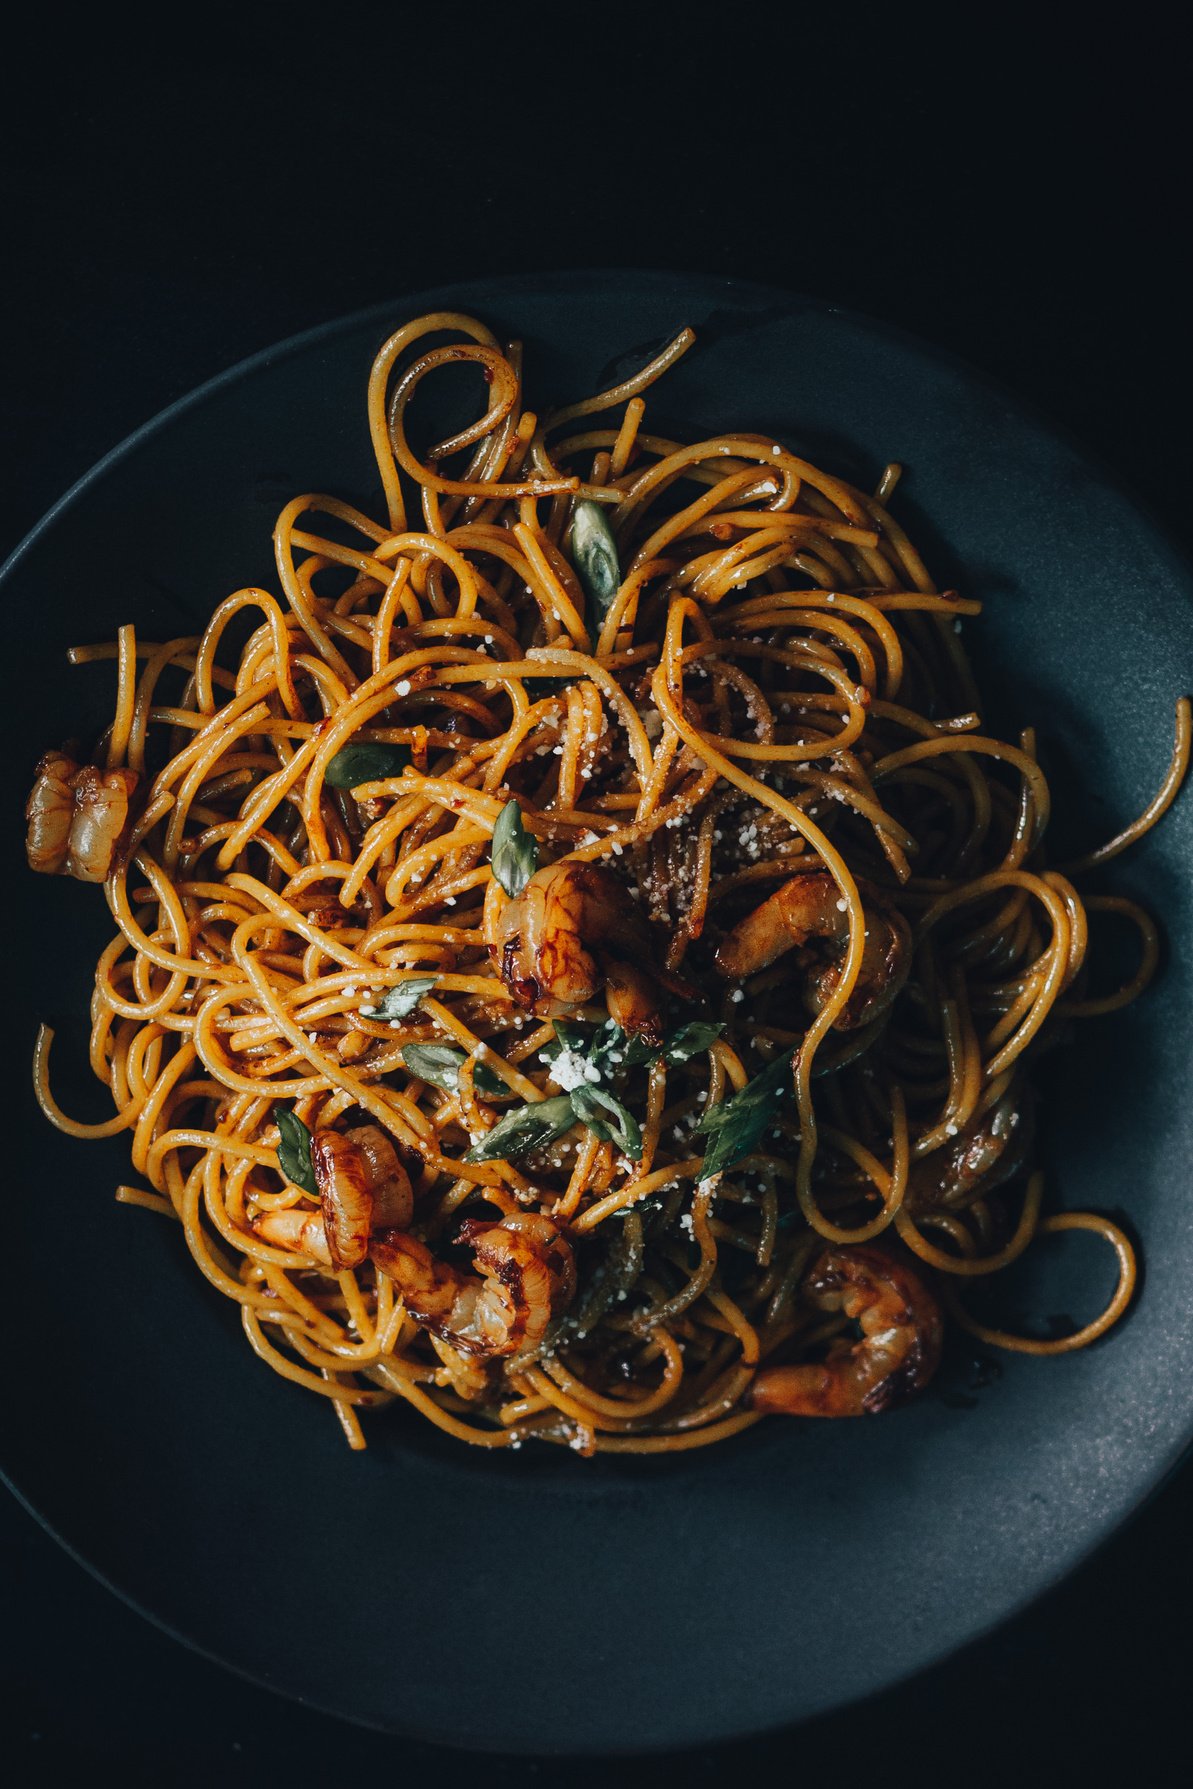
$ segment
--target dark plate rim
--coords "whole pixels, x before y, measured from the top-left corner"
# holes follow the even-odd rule
[[[960,1647],[944,1646],[921,1663],[890,1678],[882,1685],[793,1722],[786,1720],[754,1726],[680,1748],[666,1743],[578,1748],[546,1747],[535,1753],[513,1746],[478,1746],[454,1734],[402,1728],[346,1714],[329,1703],[307,1697],[227,1659],[181,1631],[111,1579],[87,1558],[28,1500],[0,1466],[0,1481],[46,1535],[95,1581],[132,1612],[190,1652],[248,1684],[343,1725],[394,1738],[405,1736],[461,1754],[549,1759],[683,1757],[797,1731],[812,1721],[834,1718],[864,1708],[881,1697],[929,1673],[948,1659],[969,1655],[994,1633],[1014,1622],[1084,1568],[1135,1523],[1184,1466],[1193,1461],[1193,1438],[1189,1439],[1142,1497],[1118,1520],[1114,1522],[1044,1587],[1032,1591],[972,1634]]]
[[[1193,555],[1133,484],[1071,429],[1006,382],[976,367],[959,354],[885,319],[789,288],[702,271],[606,266],[484,276],[408,291],[289,336],[232,364],[164,407],[111,447],[54,502],[0,564],[0,585],[81,496],[112,468],[186,413],[244,378],[369,323],[385,324],[404,308],[432,299],[438,309],[457,303],[475,304],[478,286],[488,286],[498,295],[541,278],[563,291],[604,282],[675,286],[689,281],[720,289],[726,297],[782,304],[840,318],[938,363],[1000,400],[1073,453],[1136,511],[1153,540],[1193,579]],[[960,1647],[945,1645],[914,1667],[821,1713],[825,1718],[862,1706],[935,1668],[947,1658],[966,1654],[1074,1576],[1138,1518],[1193,1456],[1193,1416],[1184,1440],[1174,1446],[1142,1493],[1046,1581],[976,1629]],[[8,1468],[0,1461],[0,1481],[38,1525],[79,1566],[130,1610],[195,1654],[251,1684],[346,1725],[395,1736],[404,1730],[356,1716],[276,1683],[202,1645],[122,1587],[82,1554],[21,1490]],[[666,1744],[575,1748],[547,1747],[538,1755],[516,1747],[477,1747],[453,1734],[429,1734],[424,1727],[413,1737],[457,1751],[550,1758],[682,1755],[687,1749]],[[718,1747],[792,1730],[822,1716],[813,1711],[794,1724],[788,1719],[741,1729],[714,1742]]]

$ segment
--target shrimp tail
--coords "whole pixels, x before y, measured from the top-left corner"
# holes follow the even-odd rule
[[[610,1016],[625,1032],[637,1035],[653,1048],[661,1048],[663,1041],[663,1027],[658,1005],[657,992],[649,976],[633,965],[612,957],[604,957],[603,962],[606,986],[606,1002]]]

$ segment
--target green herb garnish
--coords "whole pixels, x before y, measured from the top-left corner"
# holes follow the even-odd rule
[[[780,1101],[792,1092],[791,1065],[795,1053],[794,1048],[776,1057],[762,1071],[731,1097],[704,1113],[695,1129],[711,1138],[702,1166],[701,1178],[708,1178],[723,1171],[756,1149],[774,1121]]]
[[[346,745],[331,758],[325,770],[324,779],[327,784],[335,788],[351,789],[360,784],[395,777],[410,763],[410,750],[404,745],[362,742]]]
[[[606,617],[616,597],[622,581],[617,546],[602,505],[586,498],[575,505],[570,536],[571,557],[595,618],[602,620]]]
[[[470,1149],[464,1159],[474,1163],[526,1153],[544,1146],[565,1134],[576,1122],[572,1095],[563,1095],[516,1108],[507,1113],[483,1138]]]
[[[465,1052],[452,1046],[411,1044],[403,1047],[402,1064],[419,1079],[454,1094],[458,1089],[459,1069],[467,1059]],[[479,1062],[474,1064],[473,1085],[478,1092],[493,1095],[503,1095],[509,1091],[505,1084],[491,1069]]]
[[[699,1053],[709,1050],[722,1033],[724,1024],[719,1022],[692,1021],[679,1028],[665,1043],[663,1053],[667,1061],[672,1064],[681,1064]]]
[[[546,1064],[553,1064],[565,1053],[580,1058],[596,1072],[597,1079],[588,1079],[556,1097],[511,1109],[485,1138],[468,1153],[465,1160],[478,1162],[532,1151],[559,1137],[578,1122],[603,1141],[612,1142],[626,1157],[639,1161],[642,1153],[642,1134],[637,1119],[610,1086],[633,1067],[649,1064],[662,1056],[678,1064],[710,1046],[724,1029],[720,1024],[695,1020],[678,1029],[660,1048],[622,1030],[611,1018],[591,1031],[571,1021],[555,1019],[555,1043],[544,1046],[539,1055]],[[404,1051],[404,1061],[424,1078],[446,1087],[447,1081],[435,1078],[439,1058],[457,1058],[460,1053],[437,1046],[411,1046]],[[429,1054],[436,1058],[435,1073],[424,1073],[419,1062]]]
[[[546,1044],[540,1052],[544,1060],[550,1061],[563,1050],[587,1056],[594,1039],[600,1037],[603,1026],[595,1033],[590,1033],[576,1023],[557,1018],[553,1021],[557,1045]]]
[[[373,1007],[360,1007],[362,1016],[388,1021],[405,1018],[415,1011],[424,995],[436,986],[438,977],[409,978],[387,990]]]
[[[668,1062],[676,1065],[711,1047],[724,1029],[721,1023],[693,1021],[681,1026],[665,1040],[661,1048],[648,1044],[641,1036],[623,1031],[611,1018],[590,1033],[572,1022],[555,1020],[557,1045],[546,1044],[540,1052],[544,1061],[551,1062],[564,1050],[582,1057],[596,1068],[603,1078],[610,1079],[630,1068],[647,1064],[663,1056]]]
[[[525,828],[519,803],[512,798],[501,811],[493,831],[491,847],[491,861],[494,876],[507,895],[514,897],[520,894],[538,867],[538,848],[536,839]]]
[[[612,1142],[628,1157],[638,1161],[642,1154],[642,1139],[639,1125],[626,1106],[612,1094],[598,1084],[585,1083],[573,1090],[570,1097],[574,1114],[600,1140]]]
[[[276,1108],[274,1114],[280,1137],[277,1153],[279,1168],[289,1182],[312,1194],[318,1193],[311,1157],[312,1134],[303,1121],[291,1110]]]

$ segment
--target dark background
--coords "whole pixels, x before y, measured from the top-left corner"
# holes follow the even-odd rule
[[[0,396],[8,437],[0,489],[0,558],[93,460],[168,402],[259,347],[349,310],[448,280],[534,268],[604,265],[692,268],[776,283],[884,318],[955,352],[1062,422],[1146,498],[1166,528],[1188,547],[1188,109],[1181,60],[1145,18],[1053,43],[1002,13],[952,11],[945,32],[909,32],[904,8],[877,22],[846,10],[739,8],[708,16],[664,8],[442,12],[436,23],[344,6],[309,23],[287,8],[268,30],[231,14],[219,31],[171,16],[171,37],[115,32],[108,15],[94,43],[50,7],[8,66],[0,118],[6,326],[0,337]],[[1193,1654],[1184,1617],[1193,1589],[1193,1468],[1186,1467],[1130,1528],[1034,1610],[945,1665],[867,1704],[763,1742],[613,1766],[628,1788],[676,1772],[701,1782],[795,1771],[896,1784],[1102,1781],[1127,1768],[1150,1784],[1181,1780]],[[353,1729],[249,1687],[158,1634],[91,1581],[4,1495],[0,1500],[0,1763],[18,1783],[52,1782],[110,1764],[130,1783],[330,1782],[395,1770],[440,1783],[603,1783],[611,1767],[595,1762],[484,1761]],[[512,1668],[553,1669],[549,1636],[508,1636]],[[70,1422],[69,1388],[46,1387],[47,1420]],[[896,1656],[901,1612],[875,1607]],[[16,1369],[37,1371],[35,1346]]]

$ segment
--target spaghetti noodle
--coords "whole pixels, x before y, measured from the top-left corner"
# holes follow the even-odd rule
[[[378,521],[332,496],[296,496],[274,530],[279,590],[242,589],[221,603],[201,637],[76,648],[72,662],[117,659],[115,715],[89,766],[49,753],[30,802],[30,862],[102,882],[117,932],[96,966],[90,1063],[117,1108],[102,1124],[72,1122],[49,1091],[50,1031],[39,1035],[34,1076],[45,1115],[74,1137],[129,1133],[138,1186],[116,1197],[177,1218],[200,1271],[239,1307],[250,1347],[278,1373],[329,1400],[352,1447],[364,1445],[360,1414],[397,1399],[463,1442],[505,1448],[531,1437],[592,1451],[668,1452],[724,1440],[773,1411],[837,1416],[882,1410],[923,1386],[939,1358],[942,1304],[983,1342],[1045,1354],[1090,1342],[1127,1307],[1135,1273],[1130,1242],[1110,1220],[1081,1212],[1042,1218],[1025,1063],[1064,1019],[1111,1011],[1144,990],[1158,961],[1154,923],[1124,898],[1081,898],[1072,877],[1114,855],[1160,817],[1187,773],[1191,709],[1180,700],[1172,768],[1141,821],[1064,873],[1046,865],[1049,794],[1030,732],[1011,744],[986,731],[959,630],[979,603],[938,590],[890,509],[898,466],[868,496],[755,432],[682,442],[647,431],[645,393],[694,340],[689,331],[617,388],[542,417],[523,407],[522,354],[472,318],[438,312],[400,328],[376,357],[367,405],[387,513]],[[1014,1337],[969,1318],[956,1288],[1010,1264],[1040,1232],[1079,1227],[1110,1241],[1119,1285],[1103,1317],[1056,1341]],[[428,449],[415,447],[419,388],[452,365],[484,375],[484,414]],[[1089,919],[1106,914],[1139,930],[1140,967],[1116,994],[1088,990]]]

